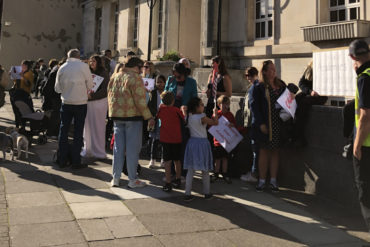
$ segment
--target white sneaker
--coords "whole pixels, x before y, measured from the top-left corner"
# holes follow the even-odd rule
[[[241,176],[241,180],[247,182],[251,183],[255,183],[259,180],[253,176],[251,172],[249,172],[245,175]]]
[[[146,183],[142,181],[138,180],[140,179],[136,179],[134,180],[130,180],[128,184],[128,187],[131,188],[141,188],[146,186]]]
[[[111,181],[111,187],[119,187],[119,185],[120,179],[113,178]]]
[[[163,159],[161,161],[160,167],[163,168],[165,167],[165,163]]]
[[[156,167],[155,160],[151,159],[149,163],[149,168],[153,169],[158,167],[157,165]]]

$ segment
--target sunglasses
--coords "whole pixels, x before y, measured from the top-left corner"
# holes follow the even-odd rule
[[[148,66],[142,66],[147,69],[150,67]]]

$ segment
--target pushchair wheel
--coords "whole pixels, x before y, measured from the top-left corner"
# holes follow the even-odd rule
[[[45,135],[39,135],[38,140],[37,139],[38,144],[41,144],[42,145],[47,143],[47,136]]]

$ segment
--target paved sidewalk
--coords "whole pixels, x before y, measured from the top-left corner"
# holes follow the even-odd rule
[[[109,184],[111,177],[111,160],[91,162],[88,168],[77,171],[69,169],[60,169],[52,163],[52,158],[57,146],[56,141],[50,141],[44,145],[32,145],[29,161],[24,158],[13,162],[9,161],[9,153],[6,161],[0,162],[0,246],[72,246],[76,247],[95,246],[222,246],[362,246],[370,239],[358,214],[327,201],[315,202],[317,197],[293,191],[285,190],[276,195],[268,193],[257,193],[252,186],[236,180],[230,185],[220,182],[211,185],[212,192],[216,194],[214,199],[207,201],[201,197],[202,186],[199,174],[194,182],[195,200],[188,203],[183,201],[183,190],[176,190],[171,193],[166,193],[161,190],[163,173],[162,169],[154,170],[147,168],[149,161],[139,161],[143,166],[141,178],[149,183],[147,187],[133,190],[127,189],[127,176],[122,176],[120,188],[110,188]],[[1,126],[10,125],[13,118],[11,110],[7,104],[0,112]]]

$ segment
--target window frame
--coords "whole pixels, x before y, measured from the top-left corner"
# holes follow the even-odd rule
[[[160,49],[162,48],[163,32],[163,16],[164,12],[163,5],[163,0],[159,0],[158,5],[159,3],[158,10],[158,24],[157,41],[157,48]]]
[[[254,36],[255,40],[265,40],[272,39],[274,34],[274,28],[273,24],[274,20],[273,21],[274,16],[273,12],[273,0],[255,0],[254,5],[255,3],[255,24],[254,29],[255,27],[255,32]],[[258,8],[260,9],[260,13],[259,14],[257,13],[258,9],[257,7],[258,3],[259,3],[261,7],[263,3],[264,5],[265,9],[264,11],[265,13],[264,17],[258,17],[258,15],[260,15],[262,11],[262,7]],[[264,25],[264,34],[263,36],[261,32],[262,30],[262,26],[260,25]]]
[[[140,0],[135,0],[134,11],[134,18],[133,35],[133,47],[137,48],[138,47],[139,29],[139,25],[140,7]]]
[[[95,9],[95,22],[96,20],[95,27],[95,31],[96,29],[95,36],[95,50],[96,52],[100,52],[101,44],[101,39],[102,21],[102,8],[100,7]],[[99,16],[97,15],[100,14]]]
[[[114,26],[113,43],[113,49],[116,50],[117,50],[118,44],[118,38],[119,22],[119,2],[116,2],[114,6],[115,6],[114,19]]]
[[[344,0],[344,4],[342,5],[331,6],[331,1],[329,1],[329,22],[331,23],[343,21],[359,20],[360,18],[360,12],[361,4],[361,0],[355,0],[358,2],[353,3],[349,3],[350,0]],[[339,20],[339,16],[337,13],[337,20],[333,21],[331,17],[332,12],[335,11],[338,13],[342,10],[344,10],[345,15],[345,19],[343,20]],[[352,8],[356,8],[356,12],[357,18],[353,19],[350,19],[350,12]],[[338,4],[338,0],[336,0],[337,2]]]

